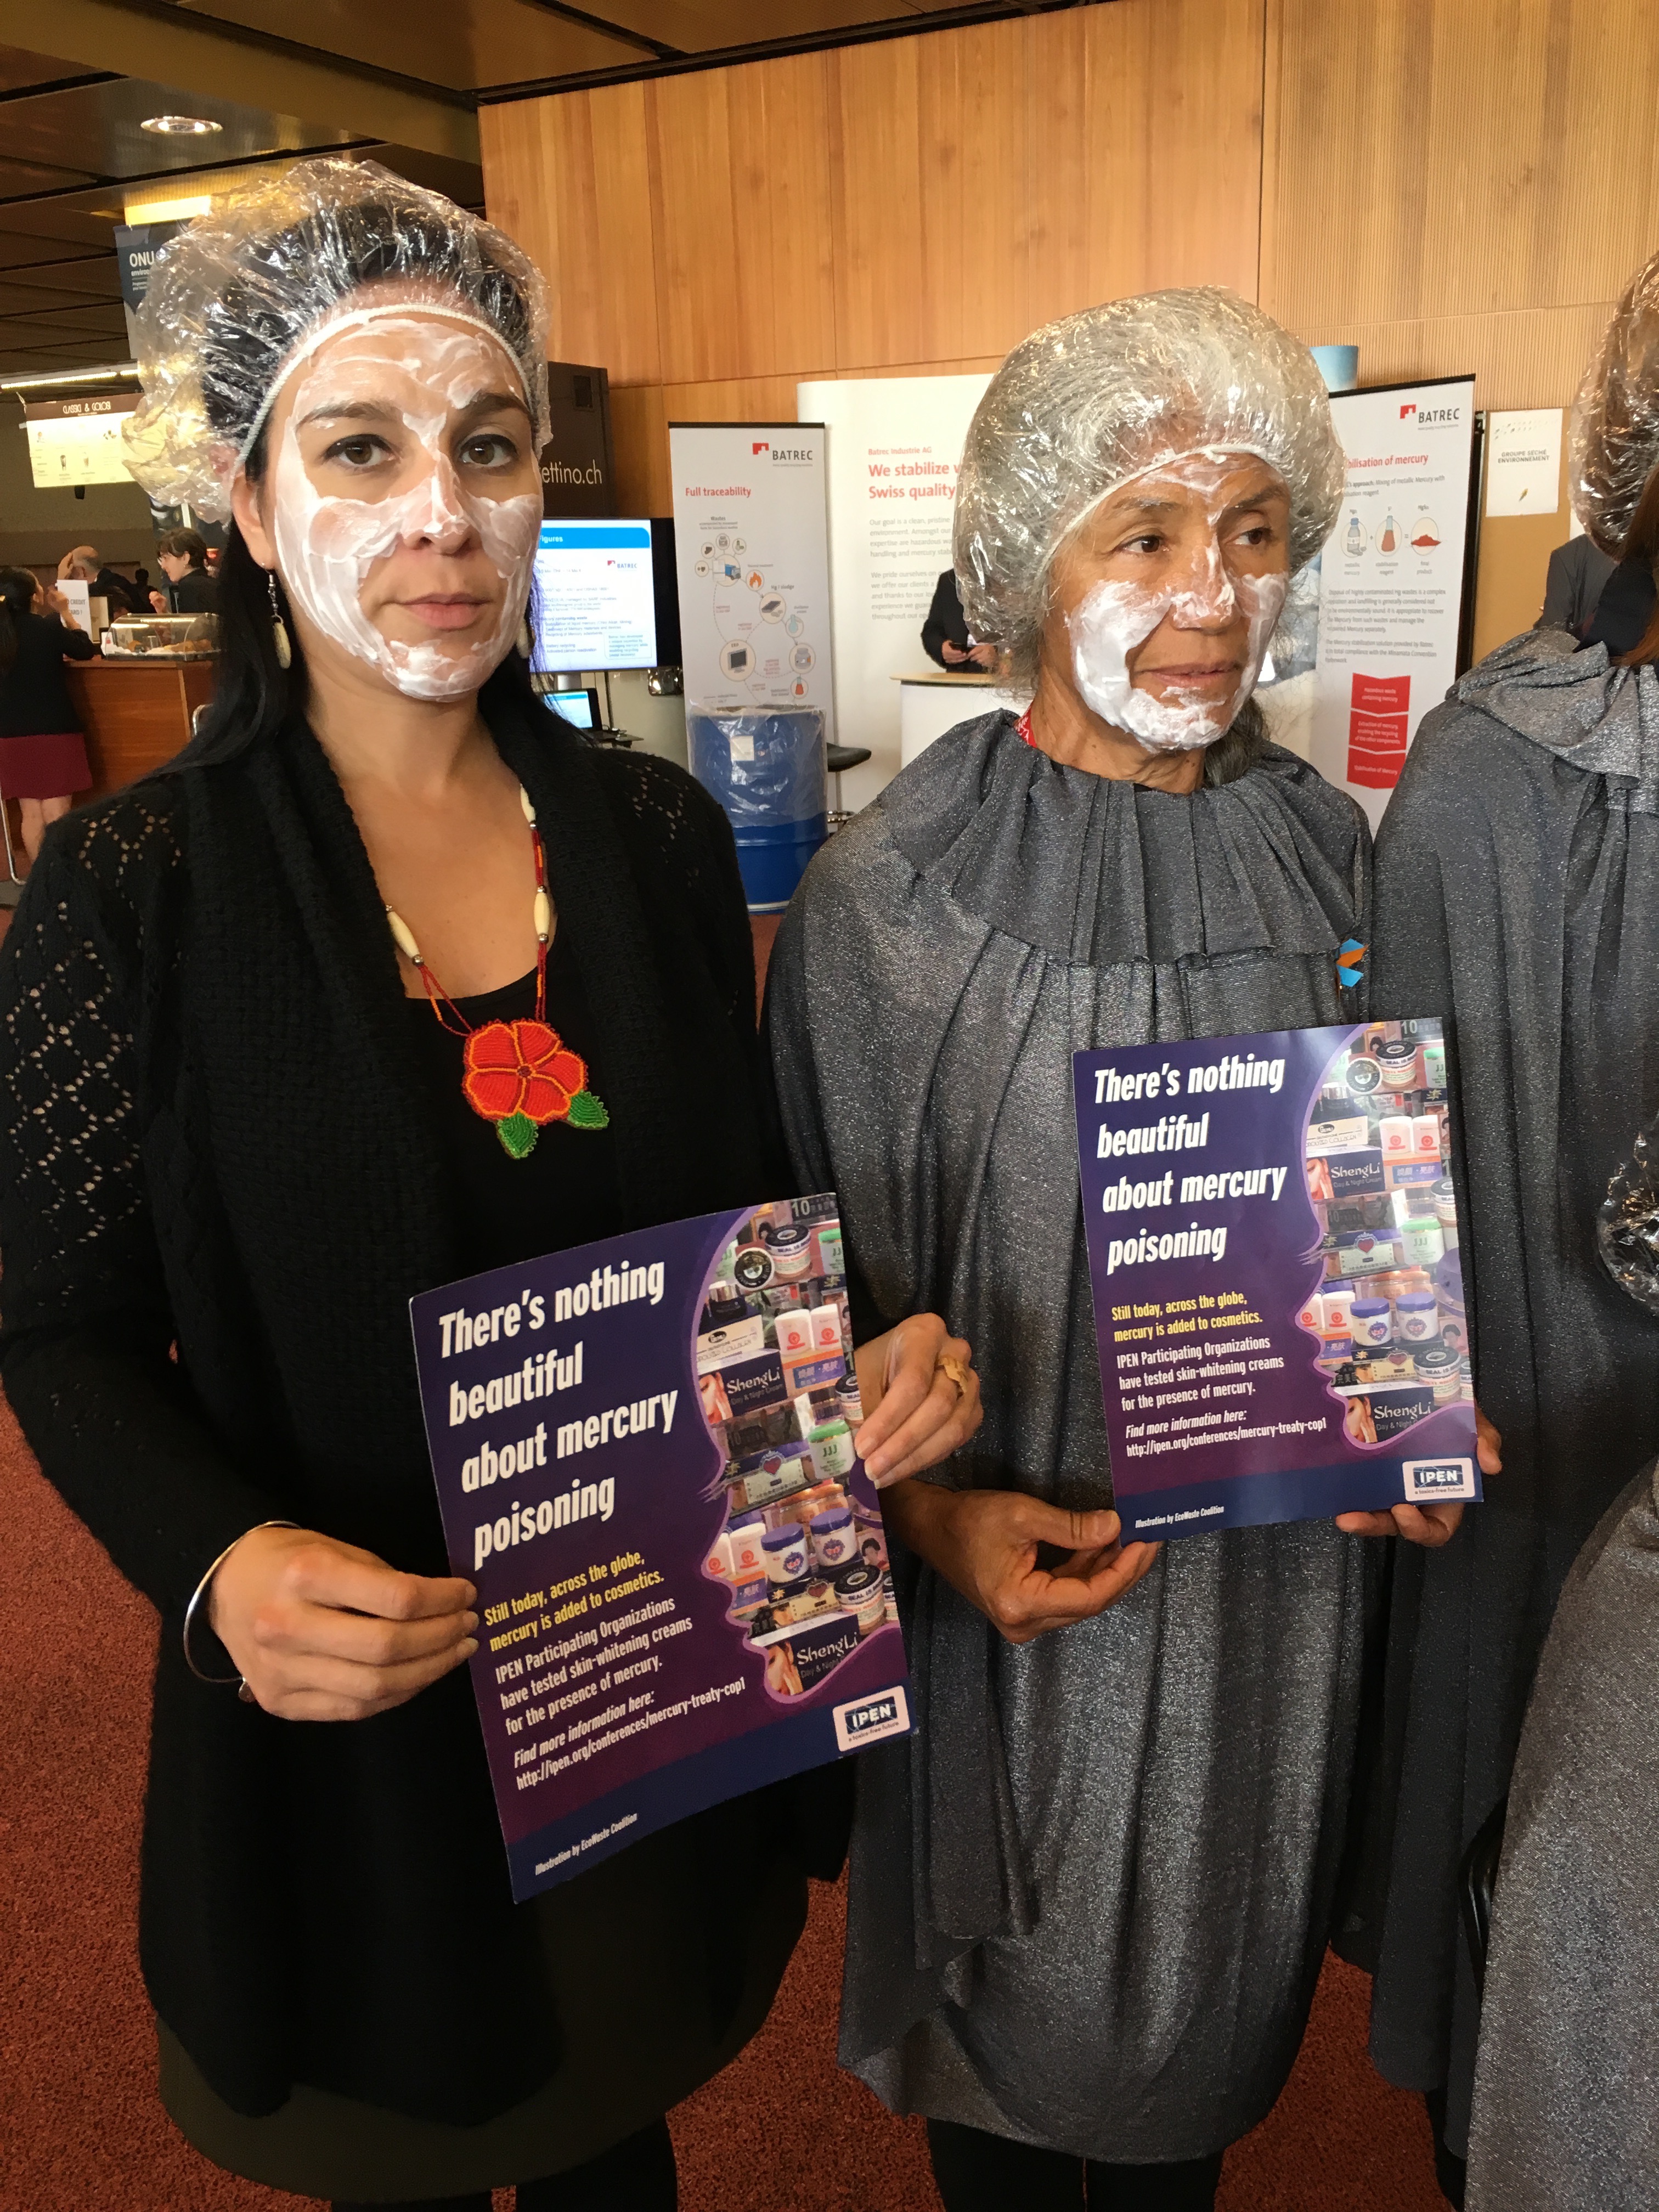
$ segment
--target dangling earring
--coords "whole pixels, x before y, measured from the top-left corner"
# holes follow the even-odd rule
[[[527,617],[521,621],[516,642],[516,648],[520,657],[527,662],[532,659],[532,643]]]
[[[290,669],[292,658],[290,638],[280,610],[275,571],[267,571],[268,586],[271,612],[274,649],[279,668],[284,671]]]

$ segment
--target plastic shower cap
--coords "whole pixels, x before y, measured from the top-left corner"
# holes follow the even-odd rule
[[[1576,514],[1595,544],[1611,557],[1619,558],[1644,490],[1659,457],[1659,256],[1656,256],[1632,279],[1613,313],[1596,357],[1587,369],[1573,412],[1570,443],[1570,497]]]
[[[1126,480],[1176,456],[1202,448],[1255,453],[1279,471],[1291,494],[1291,566],[1299,569],[1319,550],[1337,514],[1346,470],[1321,374],[1309,350],[1261,310],[1224,289],[1204,288],[1159,292],[1109,302],[1040,328],[1010,354],[981,399],[969,431],[957,488],[953,554],[967,619],[975,634],[1010,648],[1017,663],[1031,659],[1044,616],[1048,569],[1062,541],[1099,501]]]
[[[459,316],[494,331],[520,366],[538,453],[548,440],[545,374],[547,314],[544,284],[534,264],[503,233],[441,195],[420,188],[376,164],[318,157],[234,191],[168,242],[157,260],[137,322],[143,404],[123,428],[128,465],[155,503],[189,506],[210,519],[227,517],[234,466],[250,450],[287,372],[330,325],[349,313],[362,287],[396,284],[398,302]]]

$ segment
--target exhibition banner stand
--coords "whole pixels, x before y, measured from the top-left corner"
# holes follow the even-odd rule
[[[931,669],[920,639],[939,575],[951,565],[956,485],[966,433],[990,376],[980,374],[802,382],[797,388],[798,411],[828,425],[830,529],[840,742],[871,749],[872,762],[847,777],[849,803],[856,808],[873,798],[901,767],[900,696],[895,679]],[[982,710],[983,698],[968,692],[962,702],[962,720]]]
[[[1474,377],[1466,375],[1334,395],[1329,404],[1348,463],[1343,505],[1321,556],[1318,641],[1310,754],[1315,768],[1358,800],[1376,828],[1424,714],[1444,698],[1460,671],[1473,594],[1470,579],[1476,520],[1471,497],[1474,454]]]
[[[821,423],[674,424],[669,427],[684,690],[687,704],[726,714],[810,708],[821,714],[828,742],[835,742],[825,485],[825,432]]]

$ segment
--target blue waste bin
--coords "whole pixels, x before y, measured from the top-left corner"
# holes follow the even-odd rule
[[[720,712],[693,705],[686,714],[690,771],[720,802],[732,824],[750,912],[779,913],[787,905],[810,860],[828,836],[823,717],[816,708],[787,709],[769,713]]]

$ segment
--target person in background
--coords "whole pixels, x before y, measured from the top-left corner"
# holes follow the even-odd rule
[[[1337,1948],[1373,1975],[1370,2052],[1389,2080],[1428,2096],[1443,2193],[1460,2203],[1480,2003],[1459,1920],[1460,1863],[1505,1796],[1539,1655],[1570,1566],[1622,1489],[1659,1449],[1659,1323],[1618,1288],[1597,1259],[1595,1222],[1611,1175],[1659,1100],[1659,256],[1628,287],[1584,380],[1573,419],[1570,481],[1575,513],[1614,568],[1581,641],[1560,629],[1524,631],[1468,672],[1421,726],[1378,833],[1371,1012],[1380,1017],[1438,1017],[1448,1024],[1454,1171],[1468,1228],[1461,1255],[1476,1395],[1504,1436],[1505,1479],[1455,1547],[1396,1559],[1379,1731],[1368,1762],[1355,1886]]]
[[[0,953],[0,1358],[7,1395],[46,1472],[161,1615],[140,1900],[142,1968],[155,2008],[161,2096],[186,2139],[228,2170],[306,2197],[489,2212],[491,2189],[517,2187],[517,2212],[670,2212],[677,2185],[665,2111],[723,2067],[762,2024],[805,1919],[806,1871],[834,1876],[844,1844],[848,1768],[736,1798],[665,1827],[515,1906],[466,1662],[478,1646],[477,1590],[448,1565],[407,1320],[410,1295],[499,1265],[787,1191],[775,1106],[756,1031],[752,943],[731,831],[717,805],[678,768],[647,754],[596,750],[540,706],[521,650],[541,512],[547,320],[541,277],[501,232],[374,164],[321,158],[246,185],[170,242],[138,314],[140,479],[154,500],[229,515],[216,693],[199,735],[174,763],[53,830]],[[925,1467],[973,1431],[977,1386],[938,1317],[915,1315],[858,1352],[871,1464]],[[522,1087],[474,1097],[491,1034],[524,1055]]]
[[[945,2212],[1058,2212],[1082,2203],[1125,2212],[1199,2212],[1212,2204],[1224,2150],[1272,2108],[1297,2055],[1328,1940],[1344,1838],[1381,1534],[1446,1544],[1462,1507],[1356,1515],[1120,1547],[1078,1182],[1072,1054],[1080,1048],[1358,1021],[1364,992],[1339,975],[1339,947],[1369,936],[1369,833],[1354,802],[1269,739],[1252,691],[1291,574],[1318,551],[1339,506],[1346,463],[1310,353],[1253,305],[1216,289],[1121,299],[1036,332],[998,370],[969,428],[956,509],[955,559],[973,623],[1036,692],[1028,714],[986,714],[939,738],[815,858],[784,920],[770,963],[767,1027],[797,1176],[839,1194],[867,1327],[926,1303],[972,1339],[984,1383],[981,1435],[933,1479],[897,1480],[883,1492],[919,1733],[864,1757],[851,1864],[841,2058],[898,2112],[923,2112]]]
[[[135,611],[149,606],[149,572],[147,567],[139,564],[134,568],[133,586],[137,597],[135,600]]]
[[[218,586],[207,568],[208,549],[205,539],[194,530],[180,529],[166,533],[158,542],[158,559],[168,582],[167,592],[152,592],[149,596],[151,608],[158,614],[194,615],[216,612],[218,605]]]
[[[0,802],[18,801],[23,854],[33,865],[47,825],[69,812],[73,793],[87,789],[92,781],[83,735],[64,675],[64,662],[96,658],[94,641],[79,625],[59,590],[42,586],[30,571],[11,567],[0,570]]]
[[[95,547],[84,544],[75,548],[60,560],[58,572],[60,581],[71,578],[88,581],[90,596],[105,598],[109,618],[112,621],[146,605],[136,585],[103,564],[101,556]]]
[[[1603,588],[1617,566],[1616,561],[1597,546],[1587,532],[1579,532],[1550,554],[1543,608],[1534,627],[1566,629],[1580,637],[1595,612]]]
[[[994,646],[973,641],[968,629],[954,569],[947,568],[938,579],[929,613],[921,635],[924,649],[936,664],[951,672],[993,672],[999,659]]]

